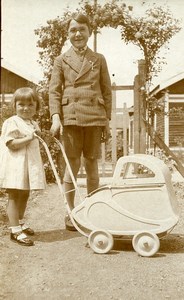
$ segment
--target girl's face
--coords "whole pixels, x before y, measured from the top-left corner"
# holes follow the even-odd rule
[[[71,44],[75,47],[79,49],[82,48],[84,48],[86,45],[90,36],[89,28],[88,28],[87,24],[79,23],[77,21],[73,20],[71,20],[68,30],[68,34]]]
[[[36,114],[36,109],[37,103],[35,101],[29,100],[18,100],[16,103],[15,107],[17,116],[18,116],[25,120],[29,120],[33,118],[32,117]]]

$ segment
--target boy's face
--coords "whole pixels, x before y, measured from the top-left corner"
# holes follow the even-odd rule
[[[83,23],[78,23],[77,21],[73,20],[71,20],[68,30],[68,34],[71,44],[75,47],[79,49],[82,48],[84,48],[86,45],[90,36],[89,28],[88,28],[87,24]]]
[[[37,103],[35,101],[27,100],[18,100],[16,103],[15,107],[16,111],[16,114],[20,117],[25,120],[29,120],[33,118],[32,117],[36,114],[36,109]]]

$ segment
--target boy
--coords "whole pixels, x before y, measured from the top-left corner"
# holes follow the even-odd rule
[[[109,121],[111,117],[111,112],[112,98],[110,78],[105,58],[102,54],[96,53],[89,49],[87,45],[88,40],[91,35],[91,30],[88,18],[82,13],[72,17],[68,22],[68,33],[69,39],[72,45],[70,49],[56,58],[55,60],[49,87],[49,98],[50,114],[52,119],[51,134],[56,135],[60,132],[63,136],[65,150],[74,176],[76,179],[80,166],[80,159],[83,152],[84,164],[87,176],[87,190],[88,194],[99,187],[98,160],[100,153],[101,140],[107,140],[109,136]],[[64,187],[70,208],[73,209],[74,205],[74,187],[66,167],[64,178]],[[70,230],[74,230],[69,217],[65,218],[66,229]]]

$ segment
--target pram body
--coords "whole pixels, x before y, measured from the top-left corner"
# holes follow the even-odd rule
[[[88,238],[89,247],[96,253],[107,253],[112,249],[113,245],[114,239],[132,239],[132,244],[135,251],[142,256],[152,256],[157,252],[160,246],[160,239],[171,231],[175,226],[179,219],[179,212],[176,197],[172,185],[171,174],[165,163],[161,160],[151,155],[139,154],[121,157],[117,162],[112,179],[111,183],[96,190],[82,199],[80,193],[80,191],[74,178],[62,144],[56,138],[55,140],[61,150],[70,173],[74,186],[80,197],[80,202],[75,208],[71,210],[67,202],[66,196],[57,174],[49,151],[45,142],[41,140],[46,150],[60,190],[64,198],[67,210],[73,224],[79,232]]]

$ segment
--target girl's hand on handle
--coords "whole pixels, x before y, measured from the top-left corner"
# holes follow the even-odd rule
[[[26,135],[25,137],[27,140],[28,141],[32,141],[35,137],[35,131],[31,132],[31,133]]]
[[[35,130],[34,133],[34,137],[37,136],[41,137],[42,136],[42,132],[39,130]]]
[[[19,138],[16,138],[12,140],[7,143],[7,147],[12,150],[17,150],[22,148],[29,144],[35,137],[35,131],[33,131],[23,137]]]

